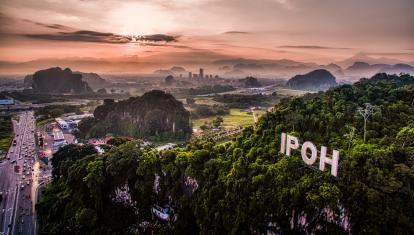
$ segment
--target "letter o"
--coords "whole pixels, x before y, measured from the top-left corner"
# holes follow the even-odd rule
[[[311,142],[309,141],[305,141],[307,142],[303,143],[301,150],[301,155],[304,162],[308,165],[312,165],[316,162],[317,158],[317,149],[315,145]],[[309,158],[308,159],[307,150],[310,149],[311,151],[311,157]]]

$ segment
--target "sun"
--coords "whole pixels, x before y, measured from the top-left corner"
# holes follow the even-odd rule
[[[170,14],[159,6],[151,4],[140,2],[142,3],[128,3],[123,5],[117,9],[113,10],[110,14],[110,23],[114,26],[114,30],[118,31],[120,34],[136,36],[162,33],[170,32],[177,28],[177,26],[174,22],[172,15]]]

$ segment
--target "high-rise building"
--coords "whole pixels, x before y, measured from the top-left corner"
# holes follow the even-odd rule
[[[188,72],[188,78],[192,78],[192,72]]]
[[[199,71],[199,76],[200,78],[204,78],[204,72],[203,68],[200,68]]]

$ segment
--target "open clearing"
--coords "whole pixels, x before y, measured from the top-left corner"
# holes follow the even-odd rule
[[[230,109],[230,113],[226,115],[223,116],[223,121],[222,126],[227,129],[234,128],[240,126],[244,127],[255,124],[254,123],[254,121],[253,114],[247,112],[241,109]],[[198,128],[206,122],[207,122],[211,123],[216,117],[215,115],[214,117],[210,117],[206,118],[196,119],[192,121],[193,127],[194,128]],[[259,111],[254,111],[256,115],[261,115],[265,113],[265,111],[263,110],[257,110]]]

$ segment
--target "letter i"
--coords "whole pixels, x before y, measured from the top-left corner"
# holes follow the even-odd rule
[[[285,154],[286,146],[286,133],[283,133],[282,131],[281,136],[281,140],[280,153]]]

